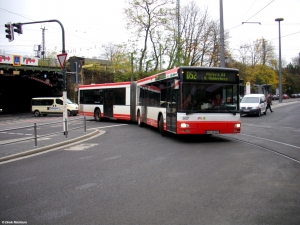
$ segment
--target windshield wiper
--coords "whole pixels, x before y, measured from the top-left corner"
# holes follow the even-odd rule
[[[234,115],[236,115],[236,112],[232,111],[228,109],[226,109],[226,110]]]

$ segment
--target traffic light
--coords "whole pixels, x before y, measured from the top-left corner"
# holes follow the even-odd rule
[[[17,34],[22,34],[22,24],[18,23],[14,23],[13,25],[15,28],[14,27],[14,32],[19,33]]]
[[[5,28],[6,38],[8,38],[9,42],[13,41],[14,40],[14,36],[13,25],[10,23],[6,24],[5,23]]]

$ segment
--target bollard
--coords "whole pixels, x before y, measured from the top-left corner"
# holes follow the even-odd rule
[[[67,123],[67,119],[65,119],[65,129],[66,127],[65,134],[65,138],[68,138],[68,130]]]
[[[37,127],[35,122],[34,125],[34,137],[35,143],[34,147],[37,147]]]
[[[86,116],[84,114],[84,133],[86,133]]]

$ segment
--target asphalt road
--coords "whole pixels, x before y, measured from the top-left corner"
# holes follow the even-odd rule
[[[90,122],[89,128],[96,128],[103,132],[95,138],[83,141],[75,146],[69,146],[7,163],[0,164],[0,221],[12,221],[27,222],[27,224],[227,224],[300,224],[300,141],[299,137],[300,129],[299,115],[300,109],[300,102],[279,107],[274,104],[274,112],[260,117],[247,116],[242,118],[242,133],[237,135],[214,135],[209,138],[190,137],[186,138],[170,135],[164,138],[154,129],[148,127],[140,128],[135,124],[127,124],[112,122]]]

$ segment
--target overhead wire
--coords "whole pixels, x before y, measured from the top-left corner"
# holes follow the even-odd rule
[[[246,13],[245,13],[241,19],[241,21],[244,17],[252,7],[256,1],[257,0],[255,0],[249,8]]]
[[[244,22],[247,22],[248,21],[260,12],[273,2],[276,0],[273,0],[264,7],[260,10],[247,20]]]
[[[28,17],[22,15],[0,7],[0,9],[9,13],[22,17],[34,22],[35,21],[37,20],[34,20]],[[96,42],[92,42],[92,41],[82,37],[76,35],[68,32],[65,32],[69,35],[73,36],[77,38],[82,39],[82,41],[88,41],[92,44],[95,45],[93,44],[97,44]],[[48,25],[47,26],[56,30],[60,30],[61,29]],[[31,30],[36,32],[38,30],[34,29],[31,29]],[[78,45],[78,42],[75,43]],[[83,47],[81,48],[86,48],[87,47]],[[54,45],[53,43],[52,45]],[[80,48],[82,47],[78,47]]]
[[[276,0],[273,0],[257,12],[247,20],[244,22],[247,22],[248,21],[264,9],[268,6],[273,2]],[[242,26],[242,24],[235,26],[231,28],[224,30],[227,31],[228,31],[232,29],[236,28],[240,26]],[[254,3],[253,3],[250,8],[249,8],[247,12],[248,12]],[[246,15],[246,14],[247,13],[243,14]]]

